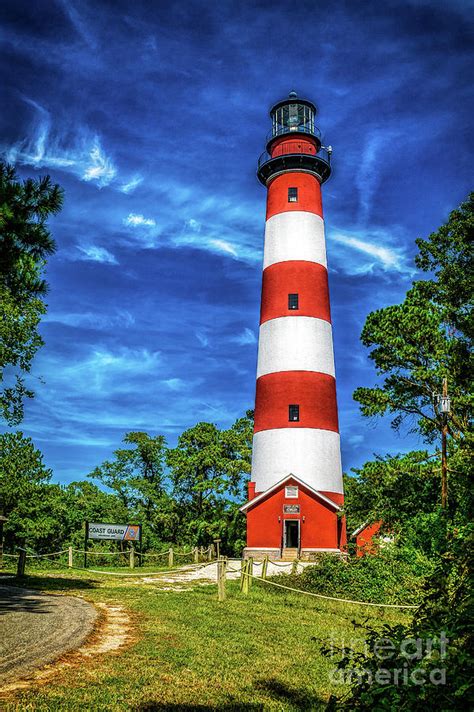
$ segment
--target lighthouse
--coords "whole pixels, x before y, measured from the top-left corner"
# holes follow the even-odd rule
[[[343,489],[336,393],[336,386],[321,187],[331,174],[331,148],[322,147],[320,132],[315,124],[316,105],[291,91],[288,98],[275,104],[270,111],[272,126],[265,150],[258,162],[258,178],[267,190],[265,231],[251,479],[248,488],[248,502],[240,509],[247,516],[247,544],[243,556],[289,559],[311,559],[321,552],[340,552],[345,546],[345,523],[342,515]]]

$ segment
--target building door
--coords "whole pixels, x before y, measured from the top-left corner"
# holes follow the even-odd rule
[[[292,548],[299,549],[299,520],[284,520],[284,548]]]

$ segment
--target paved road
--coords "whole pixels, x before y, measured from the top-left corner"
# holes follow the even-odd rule
[[[36,668],[51,662],[64,653],[79,647],[92,630],[97,614],[95,608],[87,602],[78,598],[60,595],[55,596],[13,587],[0,585],[0,684],[12,681],[29,674]]]

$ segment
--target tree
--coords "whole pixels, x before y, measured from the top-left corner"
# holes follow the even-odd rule
[[[5,529],[5,536],[7,545],[33,539],[45,528],[44,517],[40,516],[38,510],[44,500],[46,488],[51,477],[51,470],[45,467],[42,454],[35,447],[31,439],[23,436],[22,432],[0,434],[0,509],[8,519]]]
[[[452,212],[447,223],[431,234],[427,240],[419,238],[415,241],[420,251],[415,260],[416,265],[425,272],[433,273],[434,278],[425,281],[420,284],[428,298],[441,307],[445,323],[455,330],[459,338],[473,339],[472,308],[473,304],[474,280],[474,191],[465,202]]]
[[[17,425],[23,417],[24,398],[33,398],[34,392],[25,385],[24,376],[30,371],[33,358],[43,342],[38,332],[38,324],[46,309],[43,298],[48,289],[43,274],[47,256],[54,252],[55,245],[47,226],[47,219],[61,210],[63,199],[63,192],[59,186],[51,183],[49,176],[36,180],[28,179],[22,182],[18,180],[13,167],[0,161],[0,298],[2,305],[3,318],[0,323],[0,411],[10,425]]]
[[[178,440],[177,447],[169,451],[167,460],[173,485],[173,493],[181,506],[183,517],[187,524],[188,539],[199,543],[208,543],[210,538],[218,537],[223,539],[224,547],[233,548],[236,541],[241,539],[242,519],[237,509],[244,498],[243,487],[250,469],[250,460],[252,427],[251,412],[248,412],[245,418],[240,419],[228,430],[220,431],[214,424],[202,422],[182,433]]]
[[[362,344],[372,349],[369,356],[374,363],[379,376],[385,377],[382,386],[357,388],[353,396],[360,403],[363,415],[374,416],[390,413],[394,415],[392,426],[397,430],[406,419],[411,420],[412,429],[421,432],[428,442],[432,441],[443,428],[443,418],[434,396],[442,391],[442,378],[448,376],[451,407],[448,432],[458,440],[467,433],[469,428],[472,384],[472,329],[469,325],[468,313],[472,307],[472,297],[474,201],[472,197],[451,214],[448,222],[426,240],[416,240],[421,253],[415,258],[419,267],[433,272],[433,279],[414,282],[402,304],[383,308],[369,314],[361,335]]]
[[[166,441],[164,437],[160,435],[153,437],[143,432],[130,432],[124,436],[124,443],[131,444],[133,448],[119,448],[114,453],[114,460],[106,461],[96,468],[89,476],[100,481],[117,495],[124,509],[133,517],[146,521],[158,539],[172,537],[172,531],[177,517],[173,514],[174,508],[167,491],[164,468]]]
[[[348,512],[348,525],[351,530],[367,520],[376,520],[381,519],[389,530],[399,530],[406,523],[410,523],[419,511],[432,512],[440,505],[439,476],[435,466],[439,464],[433,461],[426,451],[416,451],[405,454],[392,457],[383,457],[377,456],[375,460],[367,462],[360,468],[352,469],[356,476],[346,476],[344,482],[345,502]]]

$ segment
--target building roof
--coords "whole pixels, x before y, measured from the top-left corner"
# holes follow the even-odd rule
[[[350,534],[351,537],[356,536],[371,523],[367,520],[355,530]]]
[[[366,520],[363,524],[358,527],[350,536],[352,537],[356,536],[360,533],[365,529],[371,526],[377,525],[381,526],[381,522],[380,520],[376,521]]]
[[[328,497],[317,490],[316,490],[294,475],[290,473],[290,474],[263,492],[259,494],[240,508],[240,512],[244,512],[249,508],[263,499],[271,493],[282,486],[286,482],[291,479],[316,496],[337,511],[341,511],[341,507]]]

